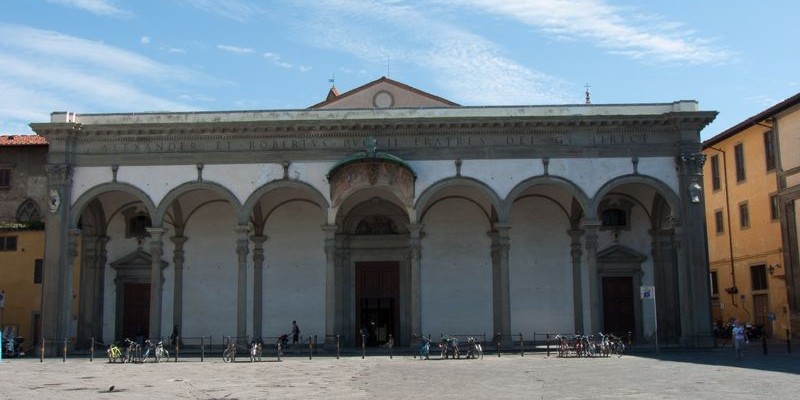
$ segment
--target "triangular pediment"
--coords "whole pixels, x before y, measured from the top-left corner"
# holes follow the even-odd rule
[[[132,252],[118,259],[110,264],[113,269],[151,269],[152,258],[150,254],[139,248]],[[168,263],[162,260],[162,269],[166,267]]]
[[[380,78],[340,95],[335,87],[331,88],[325,101],[314,105],[308,108],[315,109],[332,109],[399,108],[452,107],[459,106],[458,104],[385,77]]]
[[[596,258],[598,262],[611,263],[640,263],[647,259],[646,256],[630,248],[618,244],[609,247],[597,253]]]

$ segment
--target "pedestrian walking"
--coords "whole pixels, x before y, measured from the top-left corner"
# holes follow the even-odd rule
[[[300,329],[295,320],[293,320],[292,323],[291,331],[292,337],[292,342],[293,346],[294,346],[298,345],[299,341]]]
[[[731,329],[731,332],[735,350],[737,355],[737,359],[742,359],[745,344],[749,342],[745,329],[744,325],[740,324],[739,320],[735,320]]]

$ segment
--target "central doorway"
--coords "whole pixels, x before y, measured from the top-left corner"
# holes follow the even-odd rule
[[[367,335],[366,345],[372,347],[386,344],[390,335],[397,340],[399,323],[399,269],[400,263],[395,261],[355,262],[356,282],[355,288],[356,310],[356,320],[355,331],[356,343],[360,346],[362,329]]]

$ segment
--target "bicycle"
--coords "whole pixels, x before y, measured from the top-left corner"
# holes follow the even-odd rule
[[[468,358],[477,359],[479,356],[482,360],[483,356],[483,352],[482,345],[473,337],[468,337],[467,340],[468,346],[465,358],[470,359]]]
[[[262,345],[259,341],[255,341],[251,344],[250,351],[250,360],[251,362],[255,362],[256,360],[260,362],[261,361],[262,349]]]
[[[167,360],[169,359],[169,355],[168,351],[164,348],[163,343],[163,341],[159,341],[154,347],[154,358],[156,363],[160,362],[162,358],[163,359]],[[149,347],[147,351],[149,353],[150,349]],[[151,345],[152,347],[152,342]],[[146,355],[145,358],[146,360]]]
[[[114,363],[118,361],[120,362],[124,362],[123,356],[121,351],[119,347],[116,343],[112,343],[107,350],[107,355],[110,363]]]
[[[236,346],[235,341],[229,339],[227,346],[226,344],[226,349],[224,350],[222,355],[223,361],[224,362],[226,363],[235,362],[236,352]]]
[[[123,359],[123,363],[127,362],[128,363],[134,362],[138,360],[136,356],[140,353],[140,349],[138,343],[127,338],[123,341],[126,343],[126,349],[125,354]]]
[[[443,336],[439,342],[439,346],[441,349],[441,358],[446,359],[451,355],[453,359],[460,358],[460,355],[458,345],[458,339],[454,337],[448,336]]]

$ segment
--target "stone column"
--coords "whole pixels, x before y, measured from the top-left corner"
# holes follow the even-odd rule
[[[249,242],[248,237],[250,229],[248,225],[238,225],[235,230],[237,234],[236,251],[238,258],[238,269],[236,307],[237,313],[237,326],[236,335],[243,338],[247,333],[247,266],[247,257],[249,250]]]
[[[421,277],[421,240],[423,224],[408,224],[409,236],[409,247],[411,275],[410,284],[411,288],[410,292],[410,305],[411,303],[410,316],[411,330],[412,334],[423,334],[422,318]]]
[[[68,164],[47,164],[46,169],[48,180],[49,211],[46,215],[45,222],[45,248],[43,272],[42,301],[42,337],[52,340],[61,340],[69,335],[70,310],[72,291],[72,258],[70,254],[70,210],[69,199],[71,199],[73,168]]]
[[[97,238],[97,262],[96,260],[97,269],[95,287],[97,288],[96,295],[96,299],[94,302],[92,330],[94,336],[96,340],[102,340],[104,332],[103,333],[105,286],[105,274],[108,255],[107,248],[107,244],[111,238],[105,236],[101,236]]]
[[[253,264],[254,268],[253,297],[253,337],[258,338],[262,337],[263,314],[263,267],[265,258],[264,253],[264,244],[267,239],[267,236],[250,236],[250,239],[253,243]]]
[[[704,199],[702,195],[702,186],[703,182],[702,169],[706,157],[700,151],[699,143],[683,144],[681,152],[676,158],[679,175],[680,201],[679,205],[682,231],[681,246],[681,256],[678,260],[679,278],[680,298],[682,302],[681,318],[684,322],[683,326],[687,328],[681,332],[683,345],[693,347],[705,347],[713,345],[713,340],[708,270],[707,244]]]
[[[602,321],[601,306],[602,298],[601,300],[600,280],[597,263],[598,229],[600,225],[599,221],[594,220],[592,221],[584,221],[583,226],[585,242],[584,246],[586,250],[586,267],[588,272],[589,288],[588,294],[590,303],[590,332],[600,332]]]
[[[337,333],[341,334],[341,326],[337,326],[337,322],[340,318],[337,318],[337,298],[337,294],[336,247],[336,233],[337,229],[336,225],[323,225],[322,229],[325,235],[324,244],[324,249],[326,258],[325,279],[325,301],[326,305],[325,312],[325,337],[323,341],[325,344],[334,338]]]
[[[660,340],[675,343],[680,336],[680,310],[678,306],[678,283],[674,252],[673,233],[671,229],[654,229],[649,231],[652,237],[651,252],[653,260],[655,292],[657,296],[658,333]]]
[[[574,325],[575,332],[584,333],[583,312],[583,294],[581,266],[582,248],[581,241],[584,231],[579,229],[569,229],[568,233],[572,239],[571,244],[572,274],[572,278]]]
[[[173,298],[173,330],[176,326],[180,335],[183,331],[182,325],[183,295],[183,279],[185,255],[184,249],[184,245],[188,238],[184,236],[174,236],[169,239],[174,243],[173,263],[174,267]]]
[[[503,335],[504,340],[509,340],[511,332],[510,325],[510,294],[509,271],[509,253],[510,247],[509,234],[510,226],[502,223],[495,223],[493,231],[489,232],[491,240],[491,249],[493,286],[493,324],[494,334],[499,333]]]
[[[83,236],[81,243],[81,253],[79,287],[79,303],[76,347],[85,348],[89,346],[90,340],[94,333],[93,325],[95,324],[94,316],[95,303],[99,300],[98,292],[102,286],[97,286],[98,263],[98,238],[95,236]]]
[[[148,227],[146,229],[150,237],[151,270],[150,289],[150,299],[149,338],[160,338],[162,334],[161,324],[163,279],[162,272],[162,264],[163,248],[162,237],[165,230],[159,227]]]

